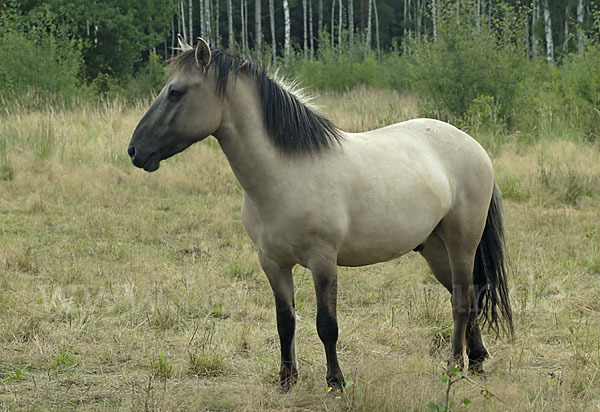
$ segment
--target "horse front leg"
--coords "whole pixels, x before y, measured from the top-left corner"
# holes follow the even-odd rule
[[[324,346],[327,363],[327,368],[326,381],[328,386],[335,390],[342,390],[345,385],[345,381],[338,362],[336,346],[338,338],[338,328],[336,311],[337,297],[337,266],[335,261],[329,262],[318,261],[309,266],[312,273],[316,295],[317,305],[317,317],[316,322],[318,334]]]
[[[281,355],[280,384],[283,390],[287,392],[293,384],[297,382],[298,374],[296,354],[295,329],[295,316],[294,289],[292,273],[292,269],[293,265],[281,265],[265,256],[259,252],[259,260],[272,288],[274,294],[276,307],[277,327],[280,340]]]

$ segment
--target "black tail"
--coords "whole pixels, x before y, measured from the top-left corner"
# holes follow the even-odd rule
[[[510,299],[507,284],[507,268],[505,252],[505,243],[502,216],[502,204],[500,192],[495,183],[484,231],[476,252],[474,268],[474,283],[476,295],[477,312],[480,320],[499,336],[502,330],[511,339],[514,333]]]

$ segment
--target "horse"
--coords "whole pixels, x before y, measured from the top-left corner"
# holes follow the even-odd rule
[[[163,161],[211,135],[217,140],[243,190],[242,223],[258,251],[258,258],[274,294],[281,358],[279,382],[285,392],[298,380],[296,348],[294,291],[292,268],[298,264],[310,270],[314,283],[317,309],[316,328],[326,354],[326,384],[336,390],[343,390],[345,382],[337,357],[338,324],[336,315],[338,266],[363,266],[391,260],[412,251],[420,252],[439,282],[450,292],[453,322],[451,362],[462,370],[466,351],[469,372],[483,373],[482,364],[489,354],[482,340],[481,327],[486,325],[497,334],[512,335],[513,325],[508,286],[501,197],[488,154],[476,140],[448,123],[430,119],[415,119],[363,133],[346,133],[336,127],[295,90],[276,78],[270,76],[254,62],[210,47],[201,37],[194,48],[180,38],[181,53],[168,64],[171,77],[135,129],[127,150],[134,166],[155,172]]]

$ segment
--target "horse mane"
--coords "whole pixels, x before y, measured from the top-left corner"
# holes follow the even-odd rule
[[[269,136],[276,147],[284,153],[299,153],[316,152],[331,147],[336,144],[343,138],[340,132],[331,121],[316,112],[296,83],[287,83],[276,78],[271,78],[256,62],[213,49],[208,70],[214,70],[217,81],[217,92],[222,96],[226,93],[230,75],[236,76],[241,72],[248,73],[256,82],[260,92],[264,122]],[[180,54],[171,61],[168,68],[171,73],[182,70],[192,70],[197,67],[194,50],[189,50]]]

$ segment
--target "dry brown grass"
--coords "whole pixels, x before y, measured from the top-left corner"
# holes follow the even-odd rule
[[[215,141],[208,140],[167,161],[157,174],[147,174],[130,165],[125,152],[129,137],[143,110],[112,103],[100,107],[84,106],[77,110],[45,113],[4,112],[0,120],[0,202],[0,410],[102,410],[369,411],[426,410],[429,401],[442,402],[447,388],[441,380],[452,325],[449,298],[416,254],[372,267],[340,270],[339,307],[341,364],[351,384],[340,399],[326,395],[324,353],[315,329],[315,303],[311,276],[305,269],[295,268],[300,382],[288,395],[277,390],[279,354],[272,294],[239,219],[241,191]],[[515,306],[517,338],[511,344],[485,335],[493,357],[488,363],[488,376],[460,380],[450,389],[453,400],[468,398],[473,402],[462,410],[529,410],[533,411],[596,410],[600,407],[600,167],[598,147],[559,139],[532,145],[505,144],[495,151],[494,158],[499,183],[505,194],[508,243],[514,270],[510,283]],[[355,132],[417,115],[413,98],[392,93],[358,90],[342,95],[326,95],[316,101],[344,128]]]

